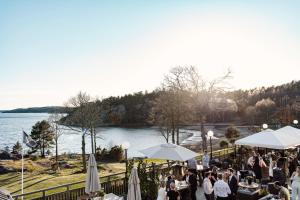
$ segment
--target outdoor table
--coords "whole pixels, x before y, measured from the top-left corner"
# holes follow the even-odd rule
[[[242,200],[257,200],[259,196],[259,191],[261,190],[257,189],[254,189],[254,190],[246,188],[242,188],[238,190],[237,193],[237,199]]]
[[[248,183],[243,182],[239,182],[238,185],[240,187],[248,189],[257,189],[259,186],[259,184],[253,182],[250,186]]]
[[[277,195],[269,194],[259,199],[260,200],[279,200],[280,198],[279,199]]]

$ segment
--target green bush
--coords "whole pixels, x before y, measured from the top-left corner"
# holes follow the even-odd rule
[[[221,148],[227,148],[229,144],[228,143],[226,140],[222,140],[222,142],[221,140],[219,144]]]
[[[113,146],[110,150],[108,150],[105,148],[101,149],[99,146],[96,150],[96,160],[99,161],[108,161],[119,162],[123,159],[124,151],[121,146],[115,145],[117,146]]]

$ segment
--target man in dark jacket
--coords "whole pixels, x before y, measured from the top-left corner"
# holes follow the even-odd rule
[[[238,181],[235,175],[234,174],[234,170],[231,168],[228,169],[229,175],[228,184],[231,191],[231,195],[230,193],[229,197],[231,200],[235,200],[236,198],[238,187]]]
[[[283,167],[283,163],[281,162],[277,162],[277,166],[273,171],[273,181],[275,182],[277,181],[281,184],[279,185],[285,186],[286,184],[286,175],[283,170],[282,167]]]
[[[189,174],[188,180],[190,191],[191,196],[191,200],[196,200],[197,183],[197,179],[195,174],[194,174],[192,170],[189,170],[188,174]]]

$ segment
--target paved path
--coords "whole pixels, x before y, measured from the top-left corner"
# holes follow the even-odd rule
[[[203,192],[203,188],[198,186],[198,188],[196,194],[197,200],[205,200],[205,197]]]

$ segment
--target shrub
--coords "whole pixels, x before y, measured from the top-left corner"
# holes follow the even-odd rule
[[[221,140],[219,144],[221,148],[225,148],[229,146],[227,145],[229,145],[227,141],[223,140],[222,141]]]

